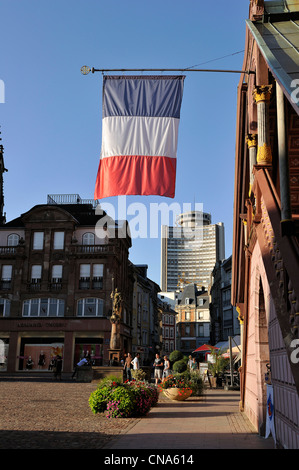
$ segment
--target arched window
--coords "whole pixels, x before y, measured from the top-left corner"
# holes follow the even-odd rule
[[[82,237],[82,244],[85,245],[94,245],[95,241],[95,237],[94,233],[86,232],[88,233],[84,233]]]
[[[77,316],[84,316],[84,317],[88,316],[95,317],[93,316],[102,317],[104,316],[104,302],[102,299],[96,298],[86,298],[78,300],[77,309]]]
[[[17,246],[19,244],[20,236],[17,234],[13,233],[13,234],[8,235],[7,241],[7,245],[10,246]]]

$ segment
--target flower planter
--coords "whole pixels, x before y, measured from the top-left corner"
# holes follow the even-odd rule
[[[163,392],[166,397],[172,400],[177,401],[181,401],[185,400],[191,396],[192,392],[191,390],[187,389],[174,388],[170,388],[168,389],[164,389]]]

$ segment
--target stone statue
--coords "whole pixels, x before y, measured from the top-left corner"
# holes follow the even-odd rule
[[[112,314],[110,318],[111,326],[111,328],[110,349],[119,349],[120,347],[120,337],[119,326],[121,318],[122,298],[120,293],[119,293],[116,288],[111,294],[111,298],[113,299],[112,312]]]

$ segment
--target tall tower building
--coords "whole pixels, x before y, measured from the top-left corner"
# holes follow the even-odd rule
[[[174,227],[162,225],[161,254],[161,285],[162,291],[167,292],[174,291],[188,284],[193,283],[209,288],[212,272],[216,262],[225,258],[224,227],[223,223],[211,224],[211,215],[200,211],[192,211],[183,213],[178,216]]]

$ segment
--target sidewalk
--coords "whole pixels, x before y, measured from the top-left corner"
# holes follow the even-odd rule
[[[240,391],[226,391],[222,389],[208,389],[203,397],[194,397],[182,402],[172,401],[161,395],[157,406],[152,409],[146,417],[142,418],[122,435],[117,437],[103,449],[121,449],[153,449],[271,449],[275,448],[274,442],[271,436],[267,439],[258,435],[245,415],[239,412],[239,405]]]

